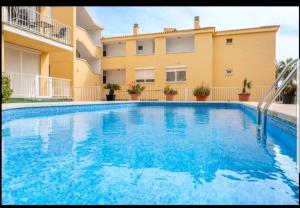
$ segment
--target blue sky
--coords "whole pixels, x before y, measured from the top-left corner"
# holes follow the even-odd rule
[[[141,33],[157,32],[162,31],[164,27],[174,27],[178,29],[188,29],[193,28],[193,20],[194,16],[200,16],[200,27],[206,27],[213,26],[217,30],[221,30],[260,26],[267,25],[281,25],[277,34],[276,53],[276,59],[285,59],[288,57],[299,57],[299,7],[88,7],[91,14],[97,23],[104,27],[103,36],[105,37],[132,34],[133,23],[138,23],[140,28]]]

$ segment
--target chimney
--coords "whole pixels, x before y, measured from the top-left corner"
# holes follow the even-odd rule
[[[200,21],[199,16],[195,16],[194,19],[194,29],[199,29],[200,27]]]
[[[135,23],[133,29],[133,35],[138,35],[139,33],[139,27],[137,23]]]

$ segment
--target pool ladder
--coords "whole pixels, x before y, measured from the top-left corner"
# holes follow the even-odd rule
[[[276,79],[264,95],[260,101],[257,107],[257,129],[258,135],[262,135],[264,138],[266,134],[266,132],[267,112],[269,107],[271,104],[275,99],[283,90],[290,81],[299,70],[299,59],[295,59],[288,64],[287,65],[278,76]],[[279,81],[282,79],[289,69],[291,69],[287,76],[282,83],[278,86]],[[274,90],[272,89],[276,89],[275,93],[273,94],[270,93]],[[265,102],[263,109],[261,109],[261,105]],[[261,116],[261,110],[263,114],[262,119]],[[277,89],[275,88],[278,87]]]

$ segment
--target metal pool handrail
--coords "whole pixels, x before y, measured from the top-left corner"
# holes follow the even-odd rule
[[[257,111],[257,130],[260,130],[261,118],[261,107],[266,98],[268,98],[273,89],[278,85],[278,83],[286,73],[290,66],[291,66],[296,63],[300,59],[295,59],[286,66],[278,76],[271,86],[270,87],[262,97],[259,103],[258,102]],[[288,82],[284,82],[280,87],[280,88],[282,87],[281,91],[278,94],[276,90],[276,96],[273,95],[271,100],[273,100],[270,102],[269,102],[270,100],[269,98],[266,102],[267,103],[270,103],[275,99],[284,88],[287,83]],[[267,105],[269,106],[271,104]],[[290,77],[289,75],[288,77]]]
[[[262,110],[263,114],[263,119],[262,126],[263,134],[267,133],[266,132],[266,117],[268,109],[271,104],[274,100],[283,90],[293,77],[299,68],[299,59],[296,59],[286,66],[282,72],[278,77],[282,77],[290,66],[292,66],[292,70],[291,71],[280,86],[272,96],[268,98]],[[257,129],[258,131],[262,130],[260,128],[261,119],[260,117],[261,111],[260,109],[263,102],[269,95],[269,94],[278,83],[279,79],[277,78],[266,94],[261,100],[257,108]],[[274,84],[275,82],[275,86]]]

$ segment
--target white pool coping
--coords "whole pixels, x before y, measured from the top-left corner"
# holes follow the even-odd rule
[[[152,102],[163,103],[168,101],[72,101],[70,102],[52,102],[30,103],[10,103],[2,104],[2,110],[33,107],[44,107],[59,106],[80,105],[103,104],[117,103],[120,104],[124,103],[147,102]],[[270,107],[268,113],[273,116],[278,117],[284,120],[286,120],[292,123],[297,124],[297,105],[293,104],[281,104],[273,103]],[[246,102],[230,101],[232,102],[224,101],[206,101],[206,103],[240,103],[253,108],[256,109],[258,102]],[[174,103],[178,102],[179,103],[200,103],[196,101],[171,101]]]

